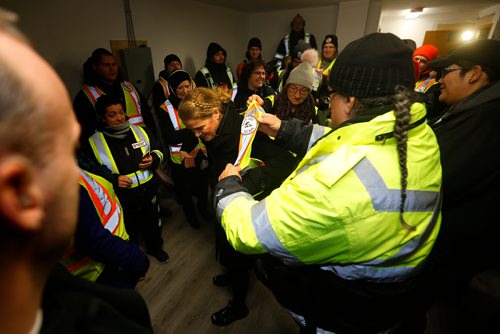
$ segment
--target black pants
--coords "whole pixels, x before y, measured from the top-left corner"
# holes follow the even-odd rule
[[[133,202],[127,202],[123,206],[125,227],[130,237],[130,241],[139,244],[140,237],[143,237],[145,246],[148,251],[154,251],[162,248],[163,242],[161,234],[161,230],[158,201],[155,195],[154,197],[134,204]]]
[[[186,168],[182,165],[171,163],[172,172],[172,176],[174,180],[176,194],[179,201],[187,218],[190,219],[190,217],[196,218],[196,211],[193,200],[193,196],[198,197],[198,207],[202,206],[206,211],[208,204],[208,170],[201,170],[197,167],[191,168]]]
[[[308,327],[314,328],[318,327],[323,329],[340,333],[374,333],[396,327],[412,312],[413,290],[413,281],[401,283],[377,283],[362,281],[352,281],[343,279],[331,272],[323,270],[316,266],[290,267],[283,264],[278,260],[270,256],[263,256],[259,261],[257,276],[274,294],[279,303],[291,311],[304,317]]]
[[[226,274],[231,278],[233,294],[232,300],[232,304],[238,307],[240,306],[244,306],[248,290],[249,278],[249,271],[254,265],[256,257],[238,252],[230,245],[226,238],[223,228],[218,224],[216,224],[216,247],[218,262],[226,268]]]

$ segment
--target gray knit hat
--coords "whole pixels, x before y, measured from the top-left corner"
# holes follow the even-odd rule
[[[297,66],[291,71],[286,83],[287,84],[299,84],[304,86],[310,90],[312,90],[313,86],[314,78],[314,70],[311,65],[308,61],[304,61]]]
[[[414,87],[414,70],[412,60],[412,50],[398,37],[390,33],[372,33],[354,41],[348,44],[344,50],[340,52],[330,74],[329,84],[331,88],[346,96],[354,96],[358,98],[367,98],[391,95],[395,94],[395,86],[400,85],[406,87],[412,91]]]

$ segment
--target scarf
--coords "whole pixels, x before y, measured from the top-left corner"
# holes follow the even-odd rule
[[[125,121],[124,124],[117,126],[107,126],[103,128],[102,132],[106,135],[110,137],[120,139],[124,139],[130,130],[130,125],[128,121]]]

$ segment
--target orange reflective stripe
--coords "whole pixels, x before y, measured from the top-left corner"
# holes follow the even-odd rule
[[[100,89],[96,86],[83,85],[82,89],[85,94],[89,99],[94,107],[98,98],[103,95],[105,95],[105,93]]]

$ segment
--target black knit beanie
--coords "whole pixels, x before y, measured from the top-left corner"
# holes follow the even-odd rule
[[[401,85],[411,90],[414,88],[414,72],[412,60],[412,50],[398,37],[390,33],[372,33],[354,41],[348,44],[343,51],[339,54],[330,74],[329,83],[331,88],[346,96],[354,96],[358,98],[367,98],[391,95],[395,94],[395,86]]]
[[[262,50],[262,45],[260,39],[256,37],[254,37],[249,40],[247,50],[251,48],[249,47],[256,47]]]
[[[293,59],[301,59],[303,52],[307,50],[312,48],[312,46],[308,43],[303,42],[305,41],[299,41],[292,51],[292,53],[291,55]]]
[[[182,82],[187,80],[190,81],[191,79],[190,75],[185,71],[183,70],[177,70],[173,72],[168,76],[167,80],[170,86],[173,89],[174,93],[176,89]]]
[[[225,54],[223,55],[226,56],[226,50],[222,48],[222,46],[214,42],[213,42],[211,43],[210,43],[207,49],[207,59],[211,59],[213,55],[220,51],[221,51]]]
[[[326,35],[324,41],[323,39],[322,48],[323,48],[326,43],[331,43],[336,47],[334,48],[338,49],[338,39],[336,35],[330,34],[328,35]]]
[[[173,54],[168,54],[164,59],[164,65],[166,69],[170,63],[174,61],[178,61],[182,66],[182,63],[180,59],[177,55]]]

